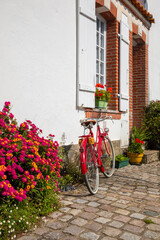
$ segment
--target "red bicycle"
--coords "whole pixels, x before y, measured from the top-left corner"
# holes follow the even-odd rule
[[[111,140],[110,141],[108,134],[109,130],[110,129],[106,128],[102,130],[99,125],[99,122],[103,121],[107,119],[112,119],[112,117],[106,117],[108,118],[99,119],[95,121],[94,119],[81,120],[81,124],[84,128],[84,135],[79,137],[80,150],[81,156],[81,169],[82,173],[84,176],[85,182],[88,189],[91,194],[96,194],[98,190],[99,184],[99,172],[98,168],[103,173],[105,177],[110,177],[113,175],[115,166],[115,156],[113,146]],[[95,142],[94,135],[92,129],[93,127],[97,122],[97,127],[96,140]],[[86,130],[89,130],[89,133],[87,135],[85,134]]]

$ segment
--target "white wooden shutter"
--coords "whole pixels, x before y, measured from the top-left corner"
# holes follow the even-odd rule
[[[120,23],[120,111],[127,111],[127,110],[129,107],[129,33],[128,18],[126,15],[122,14],[122,19]]]
[[[77,105],[80,107],[90,107],[94,108],[95,106],[95,88],[96,66],[96,25],[95,4],[95,0],[78,0],[78,82],[77,86],[78,88],[77,95],[78,93]]]

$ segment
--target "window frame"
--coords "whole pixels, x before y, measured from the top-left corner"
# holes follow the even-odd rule
[[[106,63],[106,39],[107,35],[106,28],[107,24],[106,20],[101,16],[102,15],[96,14],[96,84],[99,83],[103,84],[104,85],[106,84],[106,68],[107,70]],[[97,28],[97,20],[100,20],[98,21],[103,22],[104,26],[104,32],[102,35],[101,31],[98,31]],[[100,38],[103,34],[104,38],[104,47],[101,46],[101,43]],[[101,68],[100,65],[101,63],[104,64],[104,74],[100,73]],[[104,60],[101,60],[100,57],[101,53],[100,50],[103,49],[104,51],[103,56]],[[99,35],[99,46],[97,43],[97,32]],[[98,61],[99,73],[97,70],[97,63]],[[103,78],[103,83],[102,83],[100,79],[102,76]],[[97,51],[99,54],[99,60],[97,57]],[[97,79],[97,75],[98,77],[98,82]],[[98,52],[97,50],[98,47]]]

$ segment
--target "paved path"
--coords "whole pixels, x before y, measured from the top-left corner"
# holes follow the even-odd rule
[[[101,175],[99,192],[93,196],[89,195],[85,186],[80,187],[74,191],[65,192],[61,197],[64,206],[60,210],[49,215],[43,222],[40,227],[30,234],[22,236],[19,240],[55,240],[59,239],[68,240],[113,240],[117,239],[128,240],[145,240],[156,239],[160,240],[160,162],[147,165],[136,166],[130,165],[121,169],[117,170],[111,178],[107,179],[102,176]],[[150,219],[153,223],[149,224],[145,224],[145,219]]]

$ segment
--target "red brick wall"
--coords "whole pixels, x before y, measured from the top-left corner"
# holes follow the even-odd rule
[[[143,117],[143,107],[148,104],[148,48],[147,44],[143,43],[145,44],[138,45],[134,47],[133,48],[133,125],[139,127],[141,126],[141,124]]]
[[[106,50],[106,74],[107,86],[112,87],[113,91],[113,94],[116,95],[119,93],[119,50],[119,41],[117,35],[118,35],[119,27],[119,22],[116,20],[115,20],[107,23],[107,31]],[[118,98],[116,97],[114,97],[109,104],[109,109],[116,110],[118,111]]]

